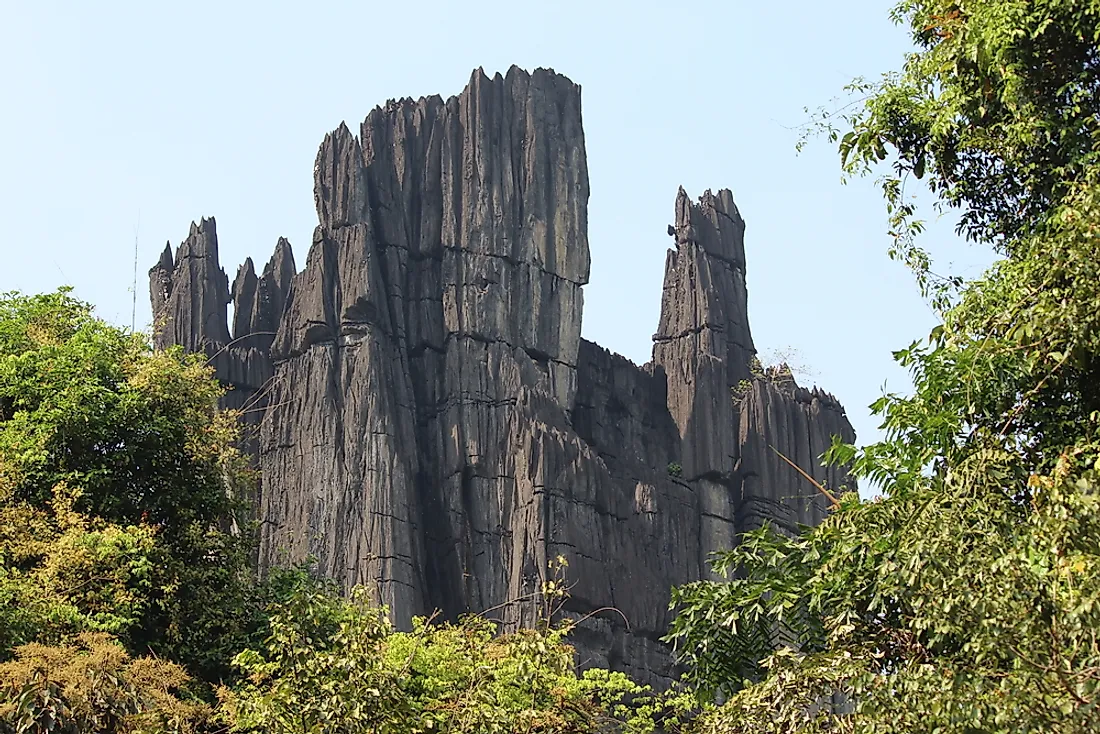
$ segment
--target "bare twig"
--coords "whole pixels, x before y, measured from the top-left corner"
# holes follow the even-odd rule
[[[774,446],[769,444],[769,448],[779,456],[779,457],[793,468],[804,478],[821,492],[831,503],[831,509],[839,509],[840,505],[836,497],[821,484],[794,462],[779,451]]]

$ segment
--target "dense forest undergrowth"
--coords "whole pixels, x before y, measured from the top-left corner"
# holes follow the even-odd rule
[[[245,506],[254,479],[235,447],[236,416],[216,409],[220,389],[200,357],[152,350],[146,337],[107,325],[67,292],[0,298],[0,732],[593,732],[616,731],[785,732],[1075,732],[1100,730],[1100,346],[1100,88],[1100,5],[1082,0],[905,0],[893,11],[916,43],[902,70],[852,85],[853,102],[838,113],[820,113],[812,127],[839,145],[845,175],[879,175],[889,218],[892,257],[909,265],[942,323],[895,356],[913,375],[912,395],[886,395],[874,405],[886,430],[884,441],[860,449],[836,443],[823,460],[845,462],[886,490],[875,502],[844,493],[826,521],[793,537],[762,528],[714,561],[728,581],[691,583],[672,593],[679,614],[669,634],[688,673],[671,692],[650,692],[617,672],[574,669],[567,624],[552,614],[568,587],[562,559],[546,571],[543,621],[535,628],[501,636],[489,619],[415,620],[411,631],[398,631],[359,591],[345,597],[301,567],[255,577]],[[925,185],[967,238],[993,246],[1003,257],[987,274],[968,283],[936,272],[920,244],[921,224],[910,193]]]

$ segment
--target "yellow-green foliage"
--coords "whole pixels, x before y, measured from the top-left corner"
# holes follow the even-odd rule
[[[9,501],[0,505],[0,593],[6,603],[0,609],[0,644],[5,650],[28,641],[59,642],[64,636],[85,630],[124,633],[139,622],[146,610],[155,550],[155,530],[148,526],[120,526],[91,518],[71,509],[79,494],[62,485],[56,486],[49,508],[37,508],[25,502]]]
[[[187,680],[186,674],[175,664],[147,657],[133,658],[106,634],[81,632],[71,643],[52,647],[34,643],[16,648],[14,660],[0,664],[0,730],[20,734],[122,734],[188,734],[209,717],[209,710],[204,704],[182,701],[174,694]]]
[[[451,732],[458,733],[523,732],[578,734],[593,732],[651,732],[660,720],[669,732],[681,731],[679,721],[695,702],[688,696],[656,696],[621,673],[597,670],[576,674],[572,650],[565,641],[570,625],[547,625],[498,636],[495,623],[474,615],[454,624],[436,624],[428,619],[414,619],[412,631],[396,632],[382,611],[369,605],[360,589],[349,602],[321,589],[305,586],[271,616],[271,635],[263,649],[244,651],[235,660],[248,679],[238,688],[221,690],[223,716],[234,731],[307,734],[333,731],[384,733]]]

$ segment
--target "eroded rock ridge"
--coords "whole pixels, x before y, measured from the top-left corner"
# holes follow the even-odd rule
[[[826,393],[799,388],[790,377],[762,376],[752,368],[755,351],[747,319],[743,220],[727,190],[693,200],[679,191],[652,362],[641,367],[581,338],[583,287],[589,278],[588,181],[579,87],[554,71],[513,69],[490,78],[477,70],[460,96],[394,100],[370,113],[355,136],[344,124],[324,139],[315,165],[315,201],[319,220],[304,268],[297,273],[289,243],[282,239],[260,276],[248,260],[230,285],[219,263],[214,220],[195,225],[174,256],[168,247],[150,274],[158,345],[178,344],[210,355],[229,391],[225,405],[243,409],[263,481],[256,508],[262,528],[260,562],[263,566],[315,557],[320,571],[347,586],[365,583],[400,623],[438,608],[448,617],[491,609],[507,626],[531,622],[550,559],[563,554],[573,586],[565,613],[586,618],[574,639],[581,664],[607,664],[655,682],[674,673],[669,650],[658,640],[668,629],[670,587],[706,576],[708,554],[734,545],[738,534],[768,518],[785,525],[819,522],[827,510],[819,493],[773,452],[772,446],[831,488],[846,484],[842,471],[821,468],[819,458],[835,434],[855,438],[840,404]],[[225,309],[233,303],[232,331]]]

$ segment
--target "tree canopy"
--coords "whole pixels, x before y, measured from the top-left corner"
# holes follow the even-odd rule
[[[0,593],[7,603],[0,606],[0,642],[5,650],[25,642],[56,642],[79,632],[105,632],[116,636],[134,651],[170,657],[197,673],[214,677],[225,668],[226,651],[217,649],[221,639],[229,646],[250,622],[245,596],[249,577],[247,539],[222,530],[237,515],[229,483],[244,483],[247,472],[233,444],[237,430],[234,416],[216,408],[221,389],[200,358],[176,352],[154,352],[143,337],[111,326],[93,316],[90,307],[63,291],[43,296],[7,295],[0,299],[0,555]]]
[[[822,525],[792,538],[764,529],[715,563],[732,581],[687,585],[674,595],[682,610],[671,632],[700,685],[730,697],[708,724],[713,731],[1006,732],[1081,731],[1100,726],[1100,652],[1094,632],[1100,627],[1100,329],[1100,273],[1096,256],[1100,206],[1097,99],[1100,4],[1059,0],[905,0],[893,12],[909,28],[916,48],[900,71],[851,87],[863,97],[849,113],[824,116],[824,128],[839,145],[846,173],[863,176],[889,166],[880,179],[894,240],[891,253],[909,264],[943,319],[928,337],[895,353],[912,375],[915,388],[911,396],[886,395],[873,406],[882,419],[886,439],[861,449],[836,444],[828,456],[885,487],[885,497],[868,503],[851,493]],[[957,214],[961,234],[996,247],[1005,257],[983,276],[967,283],[935,274],[918,238],[923,230],[911,195],[916,178],[927,183],[942,210]]]

